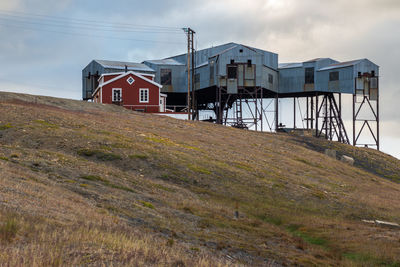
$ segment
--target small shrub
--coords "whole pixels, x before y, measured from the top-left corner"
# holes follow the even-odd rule
[[[0,130],[4,130],[14,127],[9,123],[5,124],[0,125]]]
[[[182,260],[178,260],[174,262],[174,264],[173,262],[171,266],[174,267],[185,267],[186,266],[184,262]]]
[[[145,207],[153,209],[155,208],[153,204],[145,201],[141,201],[142,205]]]
[[[107,183],[109,183],[109,181],[99,176],[93,175],[87,175],[79,177],[82,179],[93,181],[99,181]]]
[[[139,154],[135,154],[127,156],[131,159],[147,159],[148,157],[147,155]]]
[[[53,128],[58,128],[58,125],[52,123],[39,119],[40,120],[35,120],[34,122],[46,127]]]
[[[100,160],[105,161],[109,161],[120,160],[122,157],[116,154],[103,152],[102,151],[98,151],[100,152],[96,153],[96,157]]]
[[[190,207],[185,206],[183,209],[184,212],[188,213],[193,214],[193,212]]]
[[[197,165],[189,164],[188,167],[190,170],[200,173],[209,175],[212,173],[209,170]]]
[[[166,245],[170,247],[172,247],[174,243],[174,241],[171,237],[169,240],[168,238]]]
[[[97,159],[104,161],[109,161],[118,160],[122,158],[122,157],[116,154],[108,152],[100,151],[101,150],[88,149],[84,148],[86,149],[81,149],[77,151],[78,155],[83,156],[89,157],[96,156]]]
[[[12,217],[11,218],[7,218],[6,222],[5,222],[2,224],[0,224],[0,239],[5,241],[10,242],[14,239],[18,231],[19,227],[16,219]]]
[[[86,156],[88,157],[92,156],[96,154],[96,151],[95,150],[87,149],[81,149],[77,151],[78,155],[82,156]]]
[[[279,226],[282,225],[283,222],[281,218],[276,217],[272,216],[269,216],[265,214],[260,215],[256,216],[263,221],[265,222]]]
[[[134,193],[136,192],[132,189],[128,187],[120,185],[113,184],[109,184],[109,186],[116,189],[120,189],[128,192]]]
[[[0,160],[8,161],[10,160],[6,157],[0,156]]]

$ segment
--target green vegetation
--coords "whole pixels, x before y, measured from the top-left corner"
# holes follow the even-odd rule
[[[93,175],[84,175],[86,176],[82,176],[79,178],[91,181],[98,181],[103,183],[103,184],[112,188],[123,190],[129,192],[135,192],[134,190],[128,187],[121,185],[114,184],[112,183],[108,180],[99,176]]]
[[[327,240],[309,235],[308,233],[303,230],[302,231],[301,225],[294,224],[290,224],[292,225],[287,226],[287,230],[293,234],[293,235],[301,238],[306,242],[313,245],[324,246],[326,246],[328,242],[327,241]]]
[[[0,125],[0,130],[4,130],[9,129],[13,127],[10,123],[6,123],[8,124],[4,124]]]
[[[148,157],[147,155],[139,154],[134,154],[127,156],[131,159],[141,159],[143,160],[148,158]]]
[[[81,149],[77,151],[78,155],[83,156],[89,157],[96,156],[97,159],[104,161],[110,161],[119,160],[123,158],[119,155],[112,153],[99,150],[90,149],[84,148],[86,149]]]
[[[42,126],[49,128],[58,128],[59,126],[55,124],[48,122],[44,120],[35,120],[34,122],[41,125]]]
[[[12,216],[13,217],[7,217],[5,221],[3,222],[0,221],[0,240],[7,241],[5,242],[10,242],[16,237],[19,227],[16,218]]]
[[[155,208],[153,204],[149,202],[144,201],[140,201],[144,207],[151,208],[149,209],[154,209]]]

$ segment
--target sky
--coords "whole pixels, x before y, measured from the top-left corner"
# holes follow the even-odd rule
[[[330,57],[339,61],[367,58],[380,66],[380,88],[381,150],[400,159],[400,116],[398,109],[400,87],[397,82],[399,78],[400,44],[400,0],[332,0],[328,1],[314,0],[189,0],[149,1],[123,0],[108,1],[48,0],[0,0],[0,60],[1,64],[0,79],[0,91],[9,91],[78,99],[81,99],[81,70],[93,59],[102,59],[141,62],[148,59],[156,59],[184,53],[186,48],[186,37],[181,28],[190,27],[196,31],[196,47],[200,49],[229,42],[236,42],[274,52],[279,54],[279,62],[298,62],[320,57]],[[151,25],[153,31],[142,32],[134,31],[117,32],[118,27],[112,27],[105,31],[89,29],[92,22],[137,25]],[[26,15],[32,19],[32,15],[49,16],[60,22],[60,27],[49,26],[36,20],[26,20]],[[344,109],[350,111],[344,114],[347,128],[350,128],[351,113],[351,98],[344,98]],[[290,121],[291,112],[282,115],[282,120]],[[282,105],[293,105],[288,103]]]

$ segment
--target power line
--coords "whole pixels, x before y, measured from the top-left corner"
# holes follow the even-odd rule
[[[39,18],[50,21],[60,21],[76,23],[85,23],[96,24],[99,26],[118,26],[123,27],[121,26],[132,28],[153,29],[166,30],[175,31],[179,31],[182,29],[179,27],[160,26],[154,25],[141,25],[125,23],[108,22],[95,20],[88,20],[84,19],[72,18],[57,16],[44,15],[40,14],[35,14],[23,12],[12,11],[0,10],[0,14],[17,17],[34,18],[38,19]]]
[[[36,31],[47,32],[61,34],[73,35],[87,37],[91,37],[108,39],[125,40],[129,41],[148,42],[153,43],[174,44],[183,44],[179,42],[174,42],[158,40],[150,40],[136,39],[126,38],[114,36],[99,35],[89,34],[74,32],[64,32],[60,31],[48,30],[41,28],[32,28],[24,26],[15,25],[3,23],[0,22],[0,25],[10,27]]]
[[[83,26],[79,23],[78,25],[58,24],[51,23],[39,21],[27,21],[26,19],[16,18],[18,19],[12,18],[4,18],[0,13],[0,21],[2,21],[14,24],[20,24],[37,25],[53,27],[66,28],[82,30],[100,31],[111,32],[120,32],[124,33],[128,32],[143,33],[151,33],[149,34],[157,33],[180,34],[182,33],[180,32],[175,32],[159,30],[153,30],[137,29],[137,30],[126,28],[104,28],[101,26],[86,26],[84,23]]]

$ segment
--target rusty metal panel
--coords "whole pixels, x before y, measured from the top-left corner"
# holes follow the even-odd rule
[[[227,85],[226,81],[226,77],[224,76],[220,76],[219,81],[219,86],[223,87],[227,86],[226,83]]]
[[[370,88],[373,89],[377,89],[378,87],[378,78],[376,77],[371,77],[370,80]]]
[[[304,84],[304,90],[305,92],[314,91],[315,85],[314,87],[314,83],[310,84]]]
[[[369,84],[369,80],[367,78],[365,79],[364,80],[364,93],[365,95],[369,95],[369,88],[370,88]]]
[[[255,66],[253,65],[250,66],[246,65],[245,68],[245,79],[248,80],[255,79]]]
[[[238,85],[239,87],[243,87],[244,85],[244,65],[240,64],[238,66]]]
[[[378,88],[371,88],[370,91],[369,99],[372,100],[377,100],[378,98]]]
[[[255,80],[253,79],[246,79],[244,82],[244,86],[247,87],[254,87],[255,85]]]
[[[238,83],[237,79],[227,79],[227,92],[230,94],[237,94],[238,92]]]

